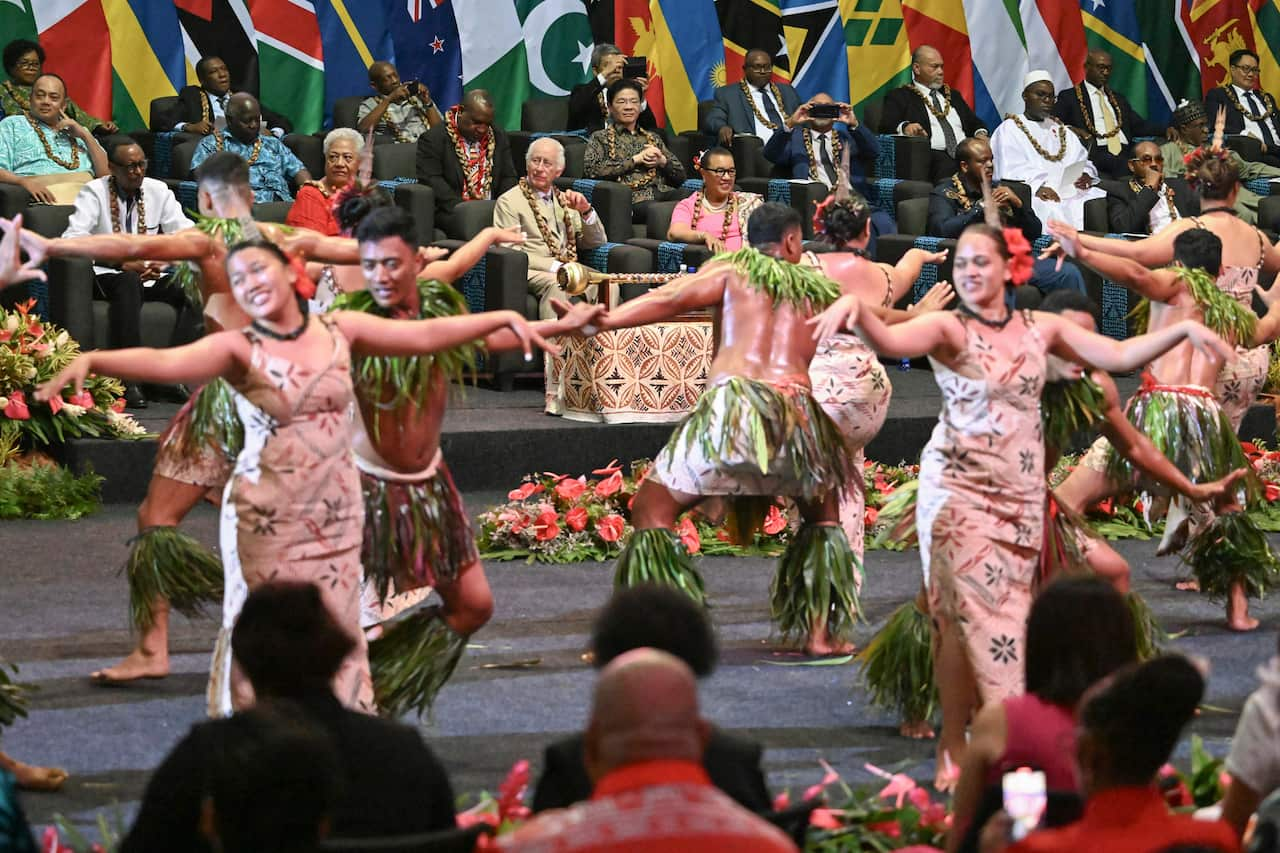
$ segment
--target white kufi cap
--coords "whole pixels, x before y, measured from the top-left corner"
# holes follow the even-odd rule
[[[1043,81],[1052,83],[1052,78],[1048,72],[1043,70],[1032,70],[1024,77],[1023,91],[1035,83]]]

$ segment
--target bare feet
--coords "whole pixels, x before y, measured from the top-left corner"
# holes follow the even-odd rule
[[[856,645],[851,641],[836,640],[823,633],[821,634],[811,634],[804,647],[804,653],[811,657],[820,657],[838,655],[850,655],[857,651]]]
[[[905,721],[900,724],[899,730],[899,734],[904,737],[912,739],[932,739],[937,735],[928,721]]]
[[[1198,580],[1194,579],[1176,582],[1174,587],[1178,590],[1183,591],[1199,592],[1200,588]]]
[[[96,684],[107,685],[118,684],[140,679],[157,679],[166,677],[169,673],[169,663],[167,651],[162,654],[152,654],[136,648],[132,653],[116,666],[93,672],[90,677]]]
[[[19,787],[26,790],[50,792],[59,790],[68,777],[67,771],[57,768],[37,767],[20,762],[3,753],[0,753],[0,766],[13,774]]]
[[[1238,582],[1232,584],[1229,592],[1226,609],[1227,625],[1231,630],[1242,632],[1256,629],[1260,621],[1248,615],[1248,599],[1242,584]]]

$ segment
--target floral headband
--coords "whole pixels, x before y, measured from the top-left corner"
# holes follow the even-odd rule
[[[1032,276],[1034,263],[1031,254],[1031,247],[1021,229],[1007,227],[1002,229],[1005,244],[1010,256],[1007,264],[1010,274],[1010,285],[1016,287],[1026,283]]]

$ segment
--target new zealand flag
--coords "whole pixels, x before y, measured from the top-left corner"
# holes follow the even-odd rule
[[[462,94],[462,73],[461,50],[452,3],[447,0],[402,0],[390,10],[389,28],[393,39],[397,69],[402,80],[416,80],[427,86],[433,99],[442,111],[460,102]]]

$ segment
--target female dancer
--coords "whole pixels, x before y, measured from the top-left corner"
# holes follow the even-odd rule
[[[230,248],[225,260],[234,299],[252,321],[246,329],[216,333],[188,346],[164,350],[132,349],[84,353],[38,392],[46,400],[69,384],[78,389],[92,370],[149,382],[203,381],[222,376],[233,386],[246,437],[222,501],[221,547],[226,575],[222,627],[214,654],[209,693],[210,713],[224,715],[253,702],[250,685],[230,664],[229,635],[250,586],[277,579],[303,579],[316,583],[336,616],[356,640],[356,650],[335,675],[335,692],[346,705],[373,710],[366,642],[359,625],[363,512],[359,479],[351,455],[353,390],[350,374],[350,354],[411,355],[449,349],[507,326],[521,339],[527,358],[533,345],[553,349],[514,311],[416,321],[393,321],[367,314],[342,312],[310,318],[297,288],[307,284],[277,245],[253,238]]]
[[[930,610],[939,638],[935,669],[941,697],[943,726],[935,784],[945,789],[954,785],[954,764],[965,750],[965,727],[976,696],[981,706],[1023,692],[1024,634],[1042,536],[1044,504],[1044,446],[1040,426],[1039,401],[1049,352],[1113,371],[1131,370],[1183,340],[1225,361],[1232,353],[1226,343],[1199,324],[1190,321],[1121,342],[1094,334],[1057,316],[1009,309],[1005,300],[1005,287],[1025,281],[1032,263],[1024,240],[988,225],[972,225],[963,232],[955,249],[954,276],[961,307],[955,312],[933,312],[891,327],[863,307],[856,295],[845,295],[812,321],[818,341],[851,324],[874,351],[895,358],[929,355],[943,398],[943,410],[931,440],[922,453],[917,525]],[[1022,251],[1012,259],[1007,240],[1021,243]]]

